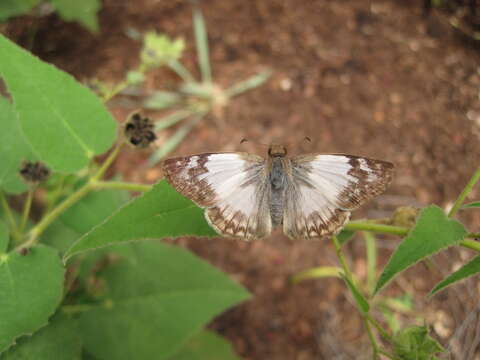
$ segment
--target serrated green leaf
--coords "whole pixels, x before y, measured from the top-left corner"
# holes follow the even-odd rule
[[[79,326],[86,349],[95,356],[102,359],[128,360],[133,359],[166,359],[176,351],[194,334],[215,316],[230,307],[248,298],[249,294],[222,273],[186,250],[157,242],[148,241],[125,244],[113,247],[113,251],[124,257],[97,275],[106,282],[107,293],[99,299],[98,303],[82,314],[79,319]]]
[[[203,330],[196,334],[174,355],[168,358],[168,360],[241,360],[234,352],[231,345],[222,337],[211,331]]]
[[[9,242],[9,232],[8,228],[4,222],[2,221],[0,221],[0,255],[4,253],[5,253],[8,248]]]
[[[471,202],[473,203],[469,203],[462,206],[462,210],[463,209],[480,208],[480,202]]]
[[[149,191],[131,201],[103,223],[81,238],[66,252],[64,260],[80,252],[127,241],[143,239],[158,239],[166,237],[175,237],[191,235],[202,236],[212,236],[217,235],[208,225],[200,208],[174,190],[167,182],[163,180],[157,184]]]
[[[91,192],[71,207],[60,216],[60,220],[67,226],[79,234],[84,234],[89,231],[95,226],[102,222],[110,216],[124,204],[128,199],[128,193],[123,191],[113,190],[103,190],[101,191]]]
[[[20,193],[26,191],[27,186],[23,180],[19,177],[19,171],[21,164],[24,160],[33,160],[35,159],[30,146],[26,141],[23,136],[17,116],[11,103],[4,97],[0,95],[0,122],[2,125],[2,130],[0,133],[0,164],[0,187],[9,193]]]
[[[21,337],[16,345],[0,356],[0,360],[81,360],[81,340],[74,322],[74,320],[61,315],[57,315],[51,319],[49,324],[31,336]]]
[[[69,21],[77,21],[88,29],[93,32],[98,32],[99,28],[98,23],[97,14],[101,7],[101,2],[98,0],[84,0],[80,1],[64,0],[49,0],[54,6],[59,14],[64,20]]]
[[[64,270],[56,250],[41,245],[30,249],[25,255],[15,252],[0,255],[0,320],[0,353],[12,345],[15,339],[20,336],[31,333],[46,325],[48,318],[53,314],[61,299],[63,290]]]
[[[480,272],[480,256],[477,256],[472,260],[453,273],[448,276],[436,285],[431,291],[429,295],[430,297],[436,293],[457,282],[464,279],[477,274]]]
[[[368,313],[369,311],[369,304],[367,300],[361,293],[352,281],[344,275],[342,273],[342,277],[350,291],[360,311],[364,313]]]
[[[444,351],[444,348],[428,334],[428,329],[424,326],[411,326],[402,330],[393,338],[394,347],[394,354],[403,359],[408,360],[412,359],[419,360],[430,360],[437,359],[434,355]]]
[[[375,294],[382,288],[397,274],[421,260],[443,249],[456,244],[466,236],[467,232],[462,224],[455,220],[449,219],[439,206],[432,205],[423,209],[420,214],[414,227],[400,244],[390,259],[382,273],[376,287]]]
[[[14,101],[14,108],[17,113],[24,136],[35,154],[52,169],[61,172],[73,172],[85,167],[93,156],[105,152],[111,146],[116,136],[116,123],[98,98],[87,88],[76,82],[71,76],[40,60],[4,37],[0,35],[0,72]]]
[[[0,3],[0,21],[3,21],[11,17],[15,16],[22,15],[29,12],[35,6],[39,3],[39,0],[2,0]]]

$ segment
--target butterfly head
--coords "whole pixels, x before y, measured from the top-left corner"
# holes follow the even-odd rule
[[[268,155],[271,157],[285,157],[287,153],[287,150],[285,146],[281,145],[270,145],[268,151]]]

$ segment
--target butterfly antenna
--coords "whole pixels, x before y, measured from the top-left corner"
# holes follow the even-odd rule
[[[265,147],[271,146],[260,142],[253,141],[245,138],[242,138],[241,142],[240,140],[240,144],[245,144],[243,143],[249,142],[253,144],[264,146],[267,146]]]

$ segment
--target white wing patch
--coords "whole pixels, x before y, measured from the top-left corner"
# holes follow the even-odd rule
[[[345,155],[309,155],[297,157],[291,160],[291,174],[288,178],[288,186],[286,192],[284,215],[284,232],[291,238],[312,238],[334,233],[339,230],[349,219],[350,211],[355,209],[372,197],[384,191],[392,176],[393,165],[387,162]]]
[[[203,154],[164,160],[163,167],[167,180],[181,193],[202,207],[206,208],[205,214],[208,221],[213,228],[222,235],[237,236],[249,239],[267,236],[271,231],[272,226],[269,208],[269,190],[266,172],[263,159],[257,156],[243,153],[220,153],[216,154]]]

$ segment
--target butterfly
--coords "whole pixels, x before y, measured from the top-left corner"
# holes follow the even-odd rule
[[[205,209],[205,216],[209,224],[221,235],[249,239],[268,237],[274,227],[283,226],[283,231],[289,238],[317,238],[337,233],[349,219],[350,212],[385,190],[392,178],[394,165],[389,162],[351,155],[331,154],[312,154],[287,157],[287,148],[281,145],[270,145],[267,158],[252,154],[239,152],[221,153],[207,153],[167,159],[162,164],[163,171],[168,182],[180,193]]]

